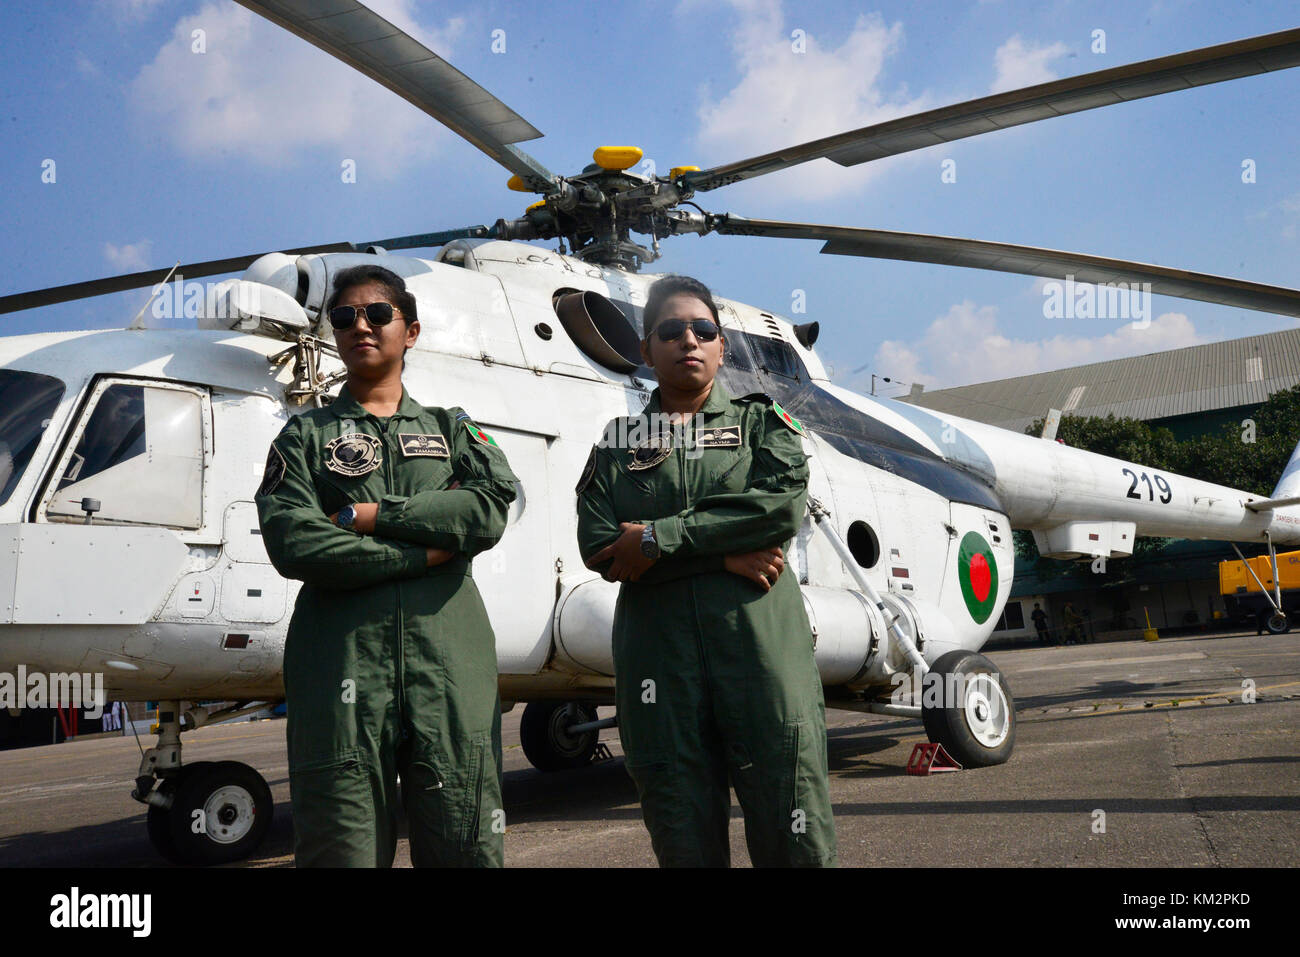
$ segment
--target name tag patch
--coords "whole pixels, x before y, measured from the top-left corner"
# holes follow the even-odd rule
[[[399,433],[399,438],[404,457],[426,457],[449,458],[449,450],[445,437],[440,434],[421,434]]]
[[[709,428],[698,431],[696,435],[696,443],[699,448],[716,448],[737,447],[741,445],[741,431],[738,425]]]

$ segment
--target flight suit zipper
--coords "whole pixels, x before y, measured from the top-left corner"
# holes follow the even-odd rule
[[[701,670],[706,686],[710,682],[708,665],[703,638],[703,629],[699,617],[696,584],[698,576],[688,576],[686,581],[691,593],[691,606],[695,624],[695,634],[701,666]],[[681,488],[683,510],[690,506],[687,480],[685,450],[687,429],[683,429],[683,441],[677,444],[675,451],[678,457],[679,477]],[[695,439],[694,416],[687,419],[691,441]]]
[[[396,594],[396,607],[395,696],[397,707],[399,728],[404,730],[407,725],[405,711],[404,678],[404,614],[402,599],[403,581],[399,579],[393,582]],[[395,416],[390,416],[383,425],[384,449],[385,494],[393,494],[394,484],[392,466],[393,455],[390,430]]]

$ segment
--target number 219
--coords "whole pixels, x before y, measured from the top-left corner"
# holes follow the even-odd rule
[[[1128,468],[1124,468],[1121,472],[1131,478],[1131,484],[1127,494],[1128,498],[1141,500],[1141,495],[1138,489],[1139,481],[1146,484],[1148,495],[1148,500],[1155,500],[1154,490],[1152,484],[1152,480],[1144,471],[1140,476]],[[1157,474],[1153,477],[1155,485],[1161,489],[1160,503],[1168,504],[1172,499],[1172,490],[1167,480],[1163,477]]]

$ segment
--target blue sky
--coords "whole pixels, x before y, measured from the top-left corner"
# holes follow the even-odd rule
[[[2,294],[153,267],[339,240],[359,241],[514,218],[532,198],[505,190],[508,173],[398,97],[229,0],[89,0],[14,6],[3,19],[0,174],[5,184]],[[538,127],[546,136],[520,145],[555,172],[578,172],[599,144],[638,144],[661,171],[678,164],[710,165],[992,92],[1296,26],[1295,3],[930,2],[853,5],[821,2],[447,3],[377,0],[371,6],[424,41]],[[713,212],[975,237],[1123,257],[1287,286],[1300,285],[1300,70],[1289,70],[1050,120],[847,169],[824,160],[696,197]],[[823,331],[818,347],[840,384],[865,389],[872,373],[936,388],[1287,328],[1296,320],[1156,296],[1151,328],[1139,330],[1120,320],[1044,318],[1041,281],[1007,274],[817,254],[818,243],[690,235],[668,242],[657,270],[696,274],[723,295],[789,315],[798,289]],[[5,333],[125,326],[149,294],[144,290],[1,317]],[[342,183],[343,160],[357,162],[357,182]],[[1256,183],[1241,182],[1244,159],[1256,161]],[[955,162],[956,183],[941,182],[941,165]],[[41,182],[46,159],[55,160],[55,183]],[[505,53],[492,52],[494,30],[504,30]],[[807,37],[805,53],[790,49],[796,29]],[[205,53],[192,52],[194,30],[203,30]],[[1106,53],[1091,50],[1098,29],[1105,31]]]

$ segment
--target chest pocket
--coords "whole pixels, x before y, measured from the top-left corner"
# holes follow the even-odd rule
[[[704,461],[708,467],[706,473],[708,477],[706,493],[741,492],[747,487],[752,461],[752,453],[746,445],[734,448],[712,449],[703,450]]]
[[[637,471],[628,469],[621,462],[615,477],[612,497],[617,519],[623,521],[658,518],[675,513],[681,509],[682,491],[675,453],[655,468]],[[614,453],[627,459],[627,452],[620,450]]]

